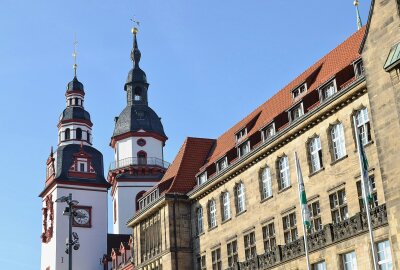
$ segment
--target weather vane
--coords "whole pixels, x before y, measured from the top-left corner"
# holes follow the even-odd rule
[[[130,20],[132,21],[134,25],[131,30],[132,33],[135,34],[138,32],[138,28],[140,27],[140,23],[139,21],[134,18],[136,17],[132,17]]]
[[[74,59],[74,64],[73,66],[74,70],[74,74],[76,78],[77,69],[78,65],[77,64],[77,50],[76,52],[77,45],[78,43],[76,37],[76,33],[74,36],[74,41],[73,46],[74,44],[74,50],[72,55]]]

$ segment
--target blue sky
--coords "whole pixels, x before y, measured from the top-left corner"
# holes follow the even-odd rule
[[[2,98],[0,109],[0,136],[1,148],[0,163],[3,191],[0,197],[1,220],[0,225],[0,263],[3,269],[40,269],[41,200],[38,195],[44,186],[45,164],[51,145],[57,145],[57,120],[65,105],[65,86],[73,78],[72,57],[74,32],[78,39],[78,77],[85,86],[86,94],[85,107],[91,114],[94,125],[94,146],[103,153],[106,166],[112,161],[112,149],[108,146],[113,129],[113,120],[125,106],[124,82],[131,65],[129,56],[132,42],[130,17],[134,14],[142,22],[138,40],[142,54],[141,67],[146,73],[150,84],[149,104],[162,118],[166,134],[169,138],[165,150],[165,159],[171,162],[186,136],[216,138],[297,76],[309,66],[356,31],[356,18],[352,0],[340,1],[282,1],[194,0],[99,1],[1,0],[0,5],[0,91]],[[362,19],[366,23],[370,0],[363,0],[360,7]]]

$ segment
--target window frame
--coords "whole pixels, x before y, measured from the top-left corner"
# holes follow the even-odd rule
[[[272,138],[276,135],[275,123],[273,121],[272,123],[268,125],[262,129],[261,128],[262,141],[264,142]],[[266,132],[270,130],[272,130],[272,134],[268,133],[270,132]],[[267,134],[271,134],[270,135],[267,136]]]
[[[354,61],[353,65],[355,77],[357,79],[361,77],[365,76],[365,70],[363,62],[361,58],[355,61]]]
[[[320,205],[319,200],[316,200],[309,202],[308,205],[307,204],[309,210],[311,223],[311,232],[317,232],[323,229],[323,225],[322,223]]]
[[[247,132],[247,127],[245,127],[243,128],[236,133],[235,134],[235,138],[237,143],[239,143],[246,137],[248,130]]]
[[[245,260],[249,260],[256,257],[257,255],[256,245],[255,232],[253,231],[247,233],[243,236],[244,242]]]
[[[303,102],[299,102],[299,103],[293,106],[289,111],[289,116],[290,122],[296,121],[296,120],[301,118],[305,113],[304,109]],[[298,109],[300,109],[300,114],[299,116],[295,116],[295,111]]]
[[[336,224],[348,219],[349,219],[348,206],[347,201],[347,197],[345,187],[338,189],[330,193],[329,194],[329,201],[330,209],[331,213],[332,223]],[[339,193],[341,193],[341,191],[344,195],[343,201],[344,202],[340,203],[340,198]],[[334,214],[338,212],[338,215]],[[338,217],[339,219],[336,218]]]
[[[355,251],[351,251],[341,254],[341,261],[343,269],[349,270],[358,269],[357,262],[357,257]],[[351,261],[345,261],[347,255],[351,255]],[[346,266],[349,262],[351,265],[351,269]],[[354,263],[355,261],[355,265]]]
[[[217,248],[211,251],[212,265],[212,270],[222,270],[221,250],[221,248],[220,247]]]
[[[225,156],[219,159],[219,160],[215,162],[216,166],[217,172],[220,172],[227,168],[229,164],[228,165],[228,161],[227,156]]]
[[[196,229],[197,235],[204,233],[204,221],[203,208],[200,206],[196,208]]]
[[[243,182],[239,182],[235,187],[236,208],[236,213],[238,214],[242,213],[246,211],[246,199],[244,183]],[[239,192],[239,191],[241,191],[240,195]]]
[[[325,167],[323,165],[322,147],[321,140],[319,136],[313,136],[308,142],[308,150],[310,166],[310,172],[313,173],[317,172]]]
[[[273,196],[272,187],[272,180],[271,171],[270,167],[266,166],[267,167],[262,168],[260,174],[261,193],[261,200],[264,200]],[[265,173],[268,172],[268,173],[266,176]]]
[[[227,251],[228,267],[233,267],[238,261],[238,252],[237,243],[237,239],[233,239],[227,243]]]
[[[230,200],[230,195],[228,191],[226,191],[221,194],[221,214],[222,220],[223,222],[229,220],[231,217]],[[227,200],[226,198],[227,196]]]
[[[393,262],[390,245],[390,241],[387,239],[375,243],[376,247],[378,263],[379,266],[385,264],[385,266],[392,266],[393,268]],[[381,246],[378,244],[382,244],[382,243],[386,244],[384,246],[383,252],[385,257],[383,260],[380,255],[382,253],[379,248]]]
[[[297,225],[297,220],[296,213],[297,212],[293,211],[289,213],[288,213],[283,216],[282,217],[282,221],[284,240],[285,244],[288,244],[298,239],[299,238],[298,234]]]
[[[209,223],[209,229],[213,229],[213,228],[217,227],[217,210],[216,201],[215,199],[211,199],[208,203],[208,214],[209,220],[208,225]]]
[[[242,143],[237,146],[237,154],[239,158],[241,158],[245,156],[251,152],[250,141],[251,140],[248,140]],[[243,153],[243,149],[247,149],[247,152],[245,153]]]
[[[291,91],[292,99],[295,100],[302,96],[303,95],[308,91],[307,83],[305,82],[301,84],[297,87]],[[301,88],[304,88],[304,90],[301,90]]]
[[[337,93],[338,89],[337,88],[336,79],[332,79],[327,82],[318,89],[320,98],[321,103],[322,102],[326,102],[324,101],[328,100]],[[326,90],[330,88],[331,85],[333,88],[333,93],[328,96],[325,95],[326,91]]]
[[[343,123],[342,122],[338,122],[336,123],[331,125],[329,131],[329,135],[331,144],[332,156],[332,160],[335,161],[339,160],[343,158],[347,155],[346,145],[346,141]]]
[[[290,176],[290,172],[289,159],[287,155],[284,155],[280,157],[279,156],[277,161],[278,177],[279,190],[282,190],[287,188],[291,186]],[[281,163],[281,161],[286,161],[283,163]]]
[[[364,146],[368,144],[372,141],[372,137],[371,126],[368,108],[364,107],[354,112],[356,113],[352,114],[354,115],[356,120],[355,122],[358,133],[361,137],[361,140]],[[361,119],[358,117],[362,115]],[[358,137],[357,139],[355,135],[355,138],[357,141]],[[362,120],[361,124],[360,120]]]
[[[262,226],[263,239],[264,251],[264,252],[268,252],[272,250],[275,246],[276,248],[276,232],[274,222],[272,221]]]
[[[197,182],[198,186],[199,186],[207,182],[208,178],[207,180],[208,176],[207,178],[207,171],[203,171],[205,172],[199,174],[197,177]],[[202,177],[204,177],[204,181],[201,181]]]
[[[369,185],[371,186],[372,194],[373,198],[373,202],[369,202],[369,208],[370,210],[378,206],[379,204],[376,185],[375,177],[373,174],[368,176]],[[358,180],[356,183],[357,192],[359,203],[360,208],[360,212],[365,212],[364,200],[363,198],[362,191],[361,180]]]

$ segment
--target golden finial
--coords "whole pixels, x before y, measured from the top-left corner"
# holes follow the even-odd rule
[[[357,0],[355,0],[353,4],[355,4],[353,5],[357,7],[359,5],[359,1]]]
[[[140,26],[140,22],[133,17],[134,18],[129,19],[133,22],[134,26],[131,29],[131,33],[135,35],[138,33],[138,29]]]
[[[77,50],[76,52],[77,45],[78,43],[76,38],[76,34],[75,33],[74,41],[73,46],[74,44],[74,50],[72,55],[74,59],[74,63],[73,67],[74,71],[74,75],[76,78],[77,72],[77,66],[78,68],[77,61]]]

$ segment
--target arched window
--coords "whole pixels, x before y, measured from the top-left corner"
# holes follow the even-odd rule
[[[345,140],[343,126],[341,123],[339,123],[331,127],[330,133],[332,145],[333,155],[334,160],[337,160],[344,157],[346,155]]]
[[[212,228],[216,227],[217,225],[216,208],[216,204],[215,200],[211,200],[209,203],[208,207],[209,223],[209,227]]]
[[[272,185],[270,169],[271,168],[267,167],[263,169],[262,169],[260,177],[261,183],[261,187],[262,199],[264,199],[268,198],[272,196]]]
[[[87,142],[89,142],[90,144],[91,139],[91,135],[89,131],[87,131]]]
[[[245,199],[245,193],[244,184],[242,183],[238,183],[235,188],[236,200],[236,207],[237,213],[240,213],[246,210]]]
[[[81,128],[77,128],[76,131],[76,139],[81,140],[82,138],[82,129]]]
[[[230,202],[230,195],[228,191],[224,192],[223,191],[221,200],[222,204],[222,221],[226,221],[227,220],[231,217]]]
[[[135,201],[136,211],[140,210],[139,209],[139,201],[142,196],[142,195],[147,191],[143,190],[138,193],[137,194],[135,198]]]
[[[287,156],[283,156],[278,159],[279,177],[279,188],[282,189],[286,188],[290,186],[290,174],[289,169],[288,158]]]
[[[368,113],[368,108],[364,108],[356,112],[355,119],[356,117],[356,123],[359,135],[364,146],[372,140],[371,135],[371,131]]]
[[[138,163],[140,165],[146,165],[147,163],[147,153],[143,151],[141,151],[137,153]]]
[[[136,101],[140,101],[142,98],[142,89],[140,87],[136,87],[134,90],[134,100]]]
[[[196,210],[196,221],[197,233],[198,235],[202,233],[203,233],[204,229],[203,228],[203,211],[201,207],[198,207]]]
[[[70,140],[70,130],[68,127],[65,131],[65,140]]]
[[[318,171],[323,167],[322,156],[322,152],[320,139],[319,137],[315,137],[311,139],[309,143],[309,154],[311,165],[311,171],[312,173]]]

